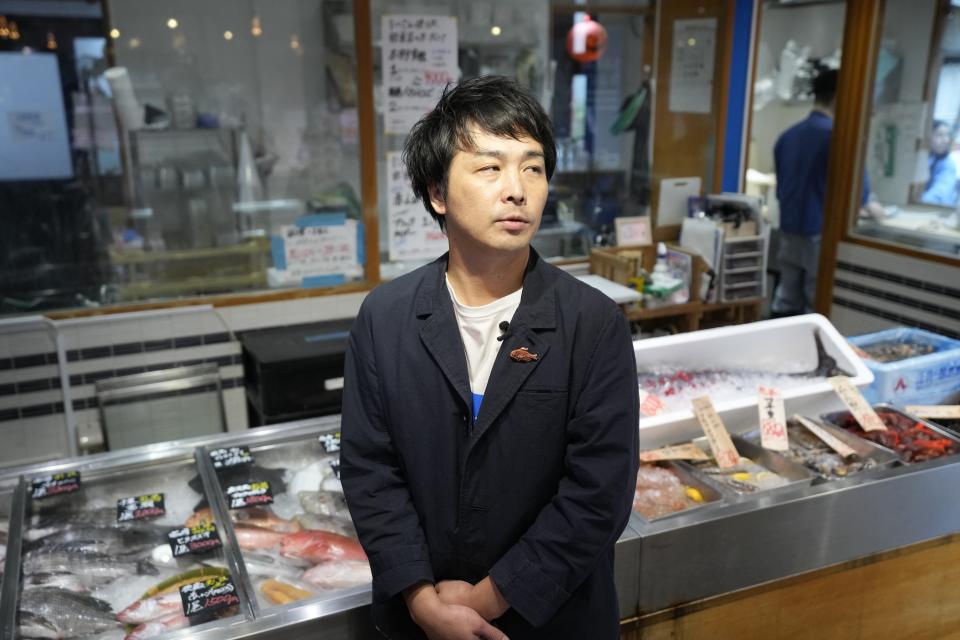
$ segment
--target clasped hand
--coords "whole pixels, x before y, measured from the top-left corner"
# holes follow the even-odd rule
[[[407,594],[407,604],[412,618],[431,640],[508,640],[507,636],[488,622],[503,614],[508,606],[487,578],[488,584],[481,583],[475,586],[463,581],[443,581],[435,585],[425,583],[417,586]]]

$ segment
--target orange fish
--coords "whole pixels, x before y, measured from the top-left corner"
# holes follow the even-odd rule
[[[305,530],[300,532],[288,534],[282,538],[280,549],[281,556],[306,560],[314,564],[335,560],[368,560],[360,544],[352,538],[331,532],[318,530]]]

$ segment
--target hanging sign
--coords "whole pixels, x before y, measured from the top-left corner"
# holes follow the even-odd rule
[[[448,248],[447,237],[414,193],[404,166],[401,152],[387,152],[387,224],[389,257],[391,261],[416,260],[429,260],[442,255]]]

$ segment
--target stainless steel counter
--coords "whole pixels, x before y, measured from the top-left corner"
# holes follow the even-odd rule
[[[796,486],[753,498],[714,504],[651,522],[634,513],[616,548],[616,578],[622,619],[783,578],[960,531],[960,508],[956,499],[956,487],[960,485],[960,456],[908,466],[873,470],[856,477],[820,484]],[[361,639],[380,637],[369,621],[370,590],[367,586],[338,591],[262,611],[252,604],[241,615],[168,634],[168,639],[282,638]],[[90,472],[122,474],[164,460],[194,457],[198,464],[207,459],[205,447],[272,445],[291,442],[339,429],[339,416],[253,429],[244,433],[209,436],[46,464],[25,466],[0,472],[0,491],[12,494],[10,543],[16,543],[27,485],[17,481],[68,469]],[[14,623],[19,573],[17,549],[10,549],[0,596],[1,640],[14,639]],[[237,573],[243,557],[229,534],[223,542],[231,573]]]

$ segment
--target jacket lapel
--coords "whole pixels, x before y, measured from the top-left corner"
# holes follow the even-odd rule
[[[449,294],[443,281],[446,268],[446,256],[432,263],[436,272],[425,278],[418,293],[415,307],[417,315],[425,318],[420,330],[420,338],[463,403],[466,411],[470,414],[472,403],[465,352]]]
[[[477,442],[510,403],[528,377],[544,361],[550,345],[541,332],[556,329],[556,303],[554,285],[544,275],[544,269],[536,252],[531,247],[531,256],[524,282],[520,305],[510,324],[510,336],[504,340],[493,366],[478,416],[471,434],[471,446]],[[525,347],[530,355],[536,355],[536,359],[527,360],[511,358],[511,352]]]

